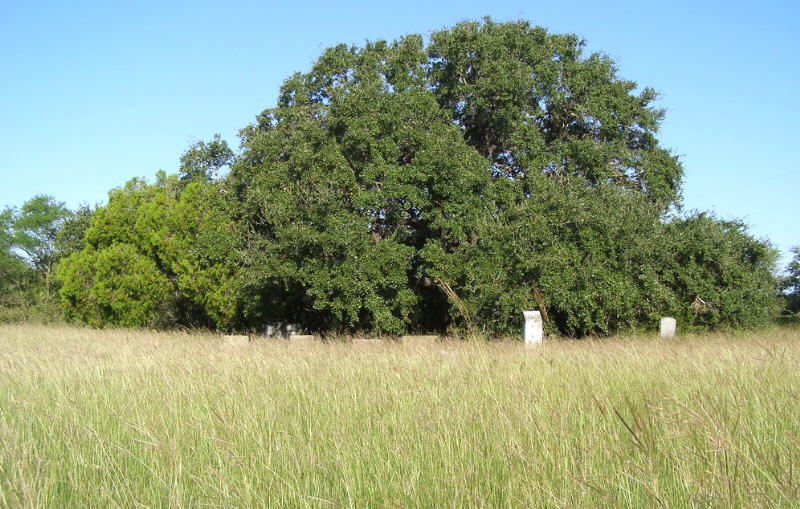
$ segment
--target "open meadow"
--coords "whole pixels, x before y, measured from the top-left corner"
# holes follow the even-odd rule
[[[258,340],[241,347],[224,347],[218,335],[15,325],[0,327],[0,505],[11,507],[254,507],[265,506],[312,507],[575,506],[684,507],[731,506],[767,507],[800,505],[800,330],[788,329],[658,339],[654,336],[577,341],[546,341],[543,347],[527,349],[517,342],[481,343],[454,342],[335,343]]]

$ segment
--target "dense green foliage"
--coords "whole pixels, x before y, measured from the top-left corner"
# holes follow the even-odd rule
[[[495,23],[487,20],[433,33],[427,49],[419,36],[408,36],[391,44],[381,41],[359,48],[342,45],[326,50],[308,73],[293,75],[282,87],[279,103],[242,132],[243,150],[226,182],[240,204],[241,218],[247,232],[248,318],[293,318],[319,328],[344,327],[400,332],[409,328],[444,329],[454,324],[501,335],[517,329],[521,310],[537,307],[546,313],[552,328],[566,334],[608,333],[625,328],[652,325],[666,313],[677,315],[684,326],[715,326],[762,322],[775,311],[774,255],[767,245],[749,238],[740,226],[707,218],[667,219],[665,213],[678,204],[682,170],[677,158],[658,145],[655,134],[663,112],[650,105],[657,95],[649,88],[635,95],[636,84],[618,78],[613,62],[605,55],[582,55],[583,42],[574,36],[553,35],[524,23]]]
[[[793,258],[786,268],[786,275],[781,282],[781,288],[784,292],[786,303],[786,309],[791,312],[800,313],[800,246],[796,246],[792,248]]]
[[[364,330],[392,334],[416,330],[443,331],[459,329],[499,336],[517,331],[521,310],[539,308],[551,330],[575,337],[656,325],[660,316],[674,315],[683,329],[762,324],[778,312],[774,250],[750,236],[742,224],[700,214],[680,215],[681,164],[655,137],[664,112],[653,105],[658,94],[619,77],[613,60],[602,54],[585,55],[578,36],[553,34],[524,22],[496,23],[488,19],[433,32],[427,45],[421,36],[327,48],[307,73],[295,73],[281,87],[278,103],[241,131],[241,149],[235,154],[220,137],[191,145],[180,159],[179,176],[159,175],[154,185],[137,179],[111,192],[107,206],[70,212],[47,197],[35,197],[20,213],[4,213],[2,284],[19,286],[20,274],[33,270],[46,281],[55,263],[60,297],[67,316],[95,325],[261,328],[269,322],[292,321],[318,332]]]
[[[654,134],[664,112],[651,106],[657,94],[649,87],[635,95],[636,83],[619,79],[614,61],[602,54],[583,55],[584,42],[574,35],[555,35],[525,22],[499,23],[485,22],[462,23],[453,28],[432,33],[426,68],[429,84],[443,108],[449,111],[461,129],[467,143],[487,158],[496,173],[524,180],[529,175],[577,176],[591,184],[611,183],[618,187],[642,192],[653,202],[665,207],[677,200],[682,173],[677,158],[659,146]]]
[[[209,183],[219,177],[220,172],[224,167],[229,166],[234,157],[234,153],[228,146],[226,141],[222,140],[218,133],[209,143],[201,141],[195,143],[180,157],[180,180],[185,184],[192,182]]]
[[[50,272],[53,265],[58,258],[57,241],[57,236],[64,221],[71,215],[62,202],[56,202],[51,196],[38,195],[24,203],[20,211],[13,210],[9,212],[13,230],[13,246],[22,252],[30,262],[34,270],[46,277]]]
[[[78,214],[69,211],[64,204],[49,196],[37,195],[24,203],[20,209],[6,207],[0,215],[0,321],[32,321],[49,322],[58,319],[56,286],[51,277],[52,270],[62,256],[68,244],[74,249],[81,249],[79,233],[74,226]]]
[[[170,290],[170,284],[152,260],[141,254],[130,244],[116,243],[98,251],[92,246],[83,251],[68,258],[59,268],[59,276],[63,283],[61,294],[68,311],[73,316],[95,326],[111,323],[129,327],[155,324],[156,312],[163,312]]]
[[[7,309],[21,307],[21,298],[30,278],[31,269],[26,264],[22,257],[14,251],[14,233],[13,229],[14,217],[14,211],[8,208],[0,213],[0,309],[4,310],[0,316],[0,320],[6,321]]]
[[[68,256],[83,249],[86,245],[85,241],[86,233],[89,227],[94,210],[87,205],[82,205],[77,210],[73,211],[64,219],[59,228],[55,238],[55,246],[60,259]]]
[[[230,258],[237,242],[234,227],[225,214],[225,206],[216,186],[195,182],[185,186],[176,178],[160,174],[155,184],[149,185],[138,178],[128,182],[125,187],[111,192],[108,205],[96,211],[86,232],[86,248],[67,257],[58,267],[62,301],[69,315],[94,325],[115,324],[130,326],[168,326],[178,324],[210,326],[221,328],[231,327],[238,309],[235,270]]]
[[[365,328],[398,333],[408,328],[422,296],[419,291],[420,251],[431,242],[449,248],[468,241],[478,219],[491,210],[484,196],[492,182],[483,159],[465,143],[458,129],[427,88],[419,62],[424,59],[420,37],[410,37],[392,46],[380,43],[358,50],[340,46],[326,52],[308,76],[295,75],[284,85],[278,107],[261,115],[258,124],[244,130],[244,152],[233,168],[228,184],[242,203],[242,219],[250,234],[248,257],[250,295],[261,299],[253,313],[279,318],[283,312],[321,327]]]
[[[776,281],[774,275],[777,258],[777,252],[767,244],[748,235],[743,223],[736,221],[721,221],[702,213],[673,221],[668,224],[662,248],[666,251],[661,263],[664,268],[661,280],[675,293],[670,312],[684,323],[710,327],[725,325],[738,327],[764,323],[777,314],[781,305],[776,295]]]

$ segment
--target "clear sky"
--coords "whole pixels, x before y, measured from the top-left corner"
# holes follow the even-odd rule
[[[621,76],[662,92],[659,105],[668,111],[658,139],[680,156],[685,167],[684,208],[710,210],[721,217],[745,219],[757,237],[768,239],[783,252],[785,266],[789,247],[800,244],[800,166],[797,161],[800,136],[795,124],[800,116],[800,4],[793,1],[721,2],[683,1],[495,1],[316,2],[294,1],[271,2],[69,1],[62,2],[3,0],[0,11],[0,206],[18,206],[35,194],[51,194],[72,208],[81,203],[104,203],[108,190],[137,175],[152,178],[157,170],[177,171],[179,156],[191,143],[220,133],[232,146],[238,146],[237,132],[265,108],[274,106],[279,86],[293,71],[305,71],[325,47],[341,42],[361,45],[365,40],[392,39],[407,33],[425,34],[463,20],[490,16],[499,21],[523,18],[557,33],[573,32],[586,39],[589,51],[604,51],[618,62]]]

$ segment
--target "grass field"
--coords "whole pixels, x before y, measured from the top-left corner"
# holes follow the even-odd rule
[[[256,507],[260,506],[319,507],[570,506],[763,507],[800,506],[800,331],[785,329],[729,335],[688,336],[666,341],[652,337],[581,341],[555,341],[527,350],[518,343],[343,344],[260,341],[238,348],[224,347],[217,335],[107,331],[63,327],[5,326],[0,327],[0,505],[14,507]]]

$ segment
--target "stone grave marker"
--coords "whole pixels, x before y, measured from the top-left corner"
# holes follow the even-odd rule
[[[523,323],[523,337],[525,345],[529,346],[541,344],[543,341],[543,324],[540,311],[524,311],[523,314],[524,318]]]
[[[267,337],[281,337],[285,338],[294,336],[303,335],[303,329],[298,323],[290,323],[281,322],[277,323],[268,324],[264,330],[264,335]]]
[[[676,332],[676,319],[672,317],[661,317],[660,323],[659,336],[662,338],[670,338],[675,336]]]
[[[245,335],[223,335],[222,337],[224,346],[237,347],[244,346],[249,343],[249,336]]]

